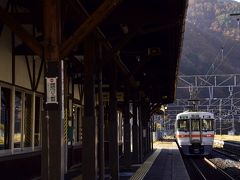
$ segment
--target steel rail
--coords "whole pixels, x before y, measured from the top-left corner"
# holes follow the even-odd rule
[[[223,174],[223,175],[232,180],[234,180],[236,179],[230,176],[230,175],[220,168],[215,165],[215,164],[205,157],[204,156],[204,161],[214,168],[216,169]]]

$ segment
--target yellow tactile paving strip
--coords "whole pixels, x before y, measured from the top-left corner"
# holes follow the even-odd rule
[[[167,148],[172,146],[172,142],[162,142],[159,141],[155,142],[153,146],[156,150],[143,164],[130,179],[131,180],[142,180],[149,170],[157,157],[161,151],[161,150],[163,147],[163,145],[166,149]]]
[[[156,149],[156,150],[143,164],[135,173],[130,179],[131,180],[142,180],[145,176],[151,167],[157,157],[161,151],[161,149],[165,148],[166,149],[170,148],[174,146],[174,143],[172,142],[156,141],[153,145],[154,149]],[[81,175],[71,179],[74,180],[82,180],[82,176]]]
[[[147,173],[151,167],[153,163],[159,154],[161,150],[162,149],[157,149],[143,164],[130,179],[131,180],[140,180],[144,178],[144,177]]]

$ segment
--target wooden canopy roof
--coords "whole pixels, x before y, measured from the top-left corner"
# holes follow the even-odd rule
[[[61,34],[60,57],[68,59],[82,70],[81,61],[78,57],[83,55],[83,40],[90,34],[94,36],[103,46],[104,51],[103,58],[103,65],[107,66],[111,60],[117,64],[120,76],[119,80],[120,84],[126,81],[133,89],[143,92],[148,99],[152,102],[161,103],[171,103],[174,99],[177,73],[183,38],[185,17],[187,8],[187,0],[169,0],[165,1],[155,0],[61,0],[60,7]],[[23,42],[15,48],[15,53],[24,55],[31,54],[36,54],[41,56],[44,43],[44,27],[43,19],[45,11],[44,0],[0,0],[0,21],[5,24],[21,38]],[[27,24],[34,24],[34,33],[29,34],[23,26]]]

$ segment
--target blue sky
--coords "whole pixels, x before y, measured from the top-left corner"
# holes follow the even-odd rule
[[[240,2],[240,0],[233,0],[239,2]]]

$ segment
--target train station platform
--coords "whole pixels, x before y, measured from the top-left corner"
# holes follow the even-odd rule
[[[119,179],[122,180],[188,180],[190,179],[186,169],[176,142],[171,140],[167,140],[169,141],[156,141],[153,146],[154,150],[154,152],[150,155],[148,157],[142,164],[134,164],[131,166],[131,170],[125,170],[120,168]],[[80,176],[76,176],[71,178],[65,178],[68,180],[82,180],[81,174]],[[105,179],[110,180],[111,180],[110,176],[109,174],[105,174]]]
[[[148,180],[186,180],[190,179],[186,169],[180,153],[178,148],[175,142],[158,141],[154,143],[154,147],[155,151],[141,166],[129,179],[132,180],[137,180],[141,179]]]

